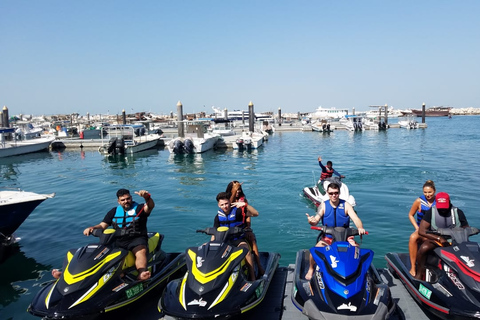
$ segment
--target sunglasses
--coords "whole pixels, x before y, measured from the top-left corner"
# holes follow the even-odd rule
[[[339,195],[339,192],[330,192],[327,194],[332,195]]]

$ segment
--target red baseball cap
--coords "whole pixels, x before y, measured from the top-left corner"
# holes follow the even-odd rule
[[[449,209],[450,207],[450,198],[448,194],[444,192],[441,192],[436,195],[436,205],[437,209]]]

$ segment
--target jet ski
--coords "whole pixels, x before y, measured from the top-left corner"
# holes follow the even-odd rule
[[[248,311],[258,305],[264,298],[279,262],[280,254],[271,252],[260,252],[260,259],[265,271],[264,275],[255,281],[248,281],[247,270],[244,259],[248,252],[245,248],[233,246],[230,241],[245,231],[238,227],[232,228],[221,227],[201,229],[196,231],[215,236],[215,241],[210,241],[198,247],[191,247],[186,250],[187,270],[183,278],[172,281],[168,284],[158,304],[158,308],[160,312],[175,318],[182,318],[199,319],[236,316]]]
[[[358,235],[358,230],[352,228],[334,227],[310,227],[321,231],[317,240],[320,240],[323,235],[330,235],[334,238],[332,244],[324,247],[314,247],[309,250],[300,250],[297,254],[295,268],[295,278],[291,296],[293,304],[305,315],[310,319],[366,319],[388,319],[395,310],[396,305],[392,299],[389,287],[382,279],[372,263],[374,254],[372,250],[360,248],[357,243],[353,240],[353,236]],[[304,279],[309,267],[309,252],[313,257],[317,267],[310,281]]]
[[[330,183],[334,182],[340,186],[340,193],[339,198],[346,201],[352,205],[352,207],[356,207],[356,202],[354,197],[349,193],[349,189],[347,185],[341,181],[340,177],[332,177],[323,181],[319,180],[313,187],[305,187],[303,190],[304,196],[310,200],[314,204],[318,207],[322,202],[329,200],[328,196],[325,191]]]
[[[115,246],[115,239],[124,234],[125,230],[104,229],[95,229],[92,234],[99,238],[99,243],[87,245],[78,249],[69,250],[64,261],[63,272],[59,279],[51,282],[39,291],[27,309],[31,314],[48,319],[73,319],[91,317],[123,307],[137,300],[161,284],[166,284],[170,278],[180,277],[186,270],[184,253],[166,253],[160,248],[164,237],[158,233],[148,232],[148,238],[149,251],[147,255],[148,267],[152,277],[144,281],[137,280],[138,273],[135,267],[135,257],[132,252]]]
[[[480,318],[480,252],[478,243],[469,241],[469,237],[479,233],[479,229],[472,227],[465,228],[455,228],[439,229],[432,233],[446,237],[451,242],[451,246],[435,248],[427,257],[425,277],[424,281],[418,280],[410,275],[410,261],[408,253],[387,253],[386,258],[390,272],[401,280],[407,290],[418,303],[435,315],[444,319],[455,319]]]

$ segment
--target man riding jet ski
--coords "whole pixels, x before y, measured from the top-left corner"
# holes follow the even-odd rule
[[[201,319],[233,316],[242,314],[258,305],[264,298],[278,264],[280,255],[273,252],[260,252],[261,262],[265,269],[264,275],[257,280],[249,281],[248,272],[244,261],[249,249],[235,245],[235,240],[244,232],[244,228],[222,226],[217,228],[208,228],[196,231],[214,236],[210,241],[198,247],[188,248],[186,252],[188,270],[184,277],[173,281],[168,284],[158,304],[159,311],[167,315],[179,318]]]
[[[297,253],[295,268],[295,280],[292,292],[292,303],[310,319],[347,319],[351,317],[355,319],[388,319],[395,310],[395,304],[392,299],[388,286],[381,278],[372,263],[374,252],[368,249],[361,249],[353,240],[353,236],[358,235],[358,230],[352,228],[336,227],[315,227],[310,228],[320,230],[319,239],[327,235],[332,238],[332,244],[324,247],[314,247],[309,250],[302,250]],[[309,267],[309,259],[310,253],[318,266],[310,280],[304,279]]]
[[[387,253],[386,258],[389,269],[394,275],[398,276],[414,299],[425,308],[437,316],[444,319],[480,318],[480,248],[477,242],[470,241],[469,237],[480,232],[477,228],[470,227],[462,211],[451,204],[448,194],[442,192],[436,195],[436,205],[426,212],[419,226],[419,234],[426,238],[419,249],[417,257],[417,274],[414,278],[410,273],[410,261],[408,253]]]
[[[32,314],[47,319],[76,319],[86,317],[91,317],[123,307],[135,301],[149,292],[160,284],[166,284],[170,277],[180,274],[185,271],[185,257],[183,253],[166,253],[161,248],[163,236],[158,233],[148,232],[148,240],[147,267],[151,274],[150,279],[142,281],[138,279],[138,271],[135,266],[135,257],[132,252],[116,246],[114,241],[123,235],[124,230],[102,229],[96,229],[91,233],[100,239],[99,243],[87,245],[78,249],[73,249],[68,252],[63,265],[63,271],[57,280],[52,282],[40,290],[34,298],[27,310]]]

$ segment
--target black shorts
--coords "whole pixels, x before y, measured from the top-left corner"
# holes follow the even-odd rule
[[[125,237],[116,240],[116,245],[127,250],[132,251],[135,247],[144,245],[146,249],[147,247],[148,249],[148,240],[147,236],[137,236],[135,237]]]

